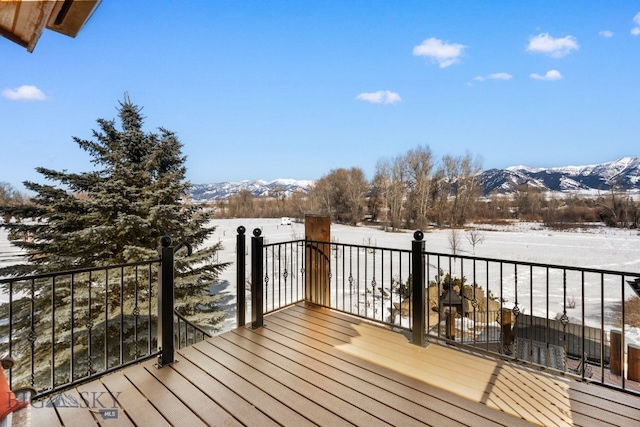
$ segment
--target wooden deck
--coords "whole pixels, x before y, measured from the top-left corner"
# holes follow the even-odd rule
[[[574,425],[640,425],[640,398],[486,357],[469,354],[454,348],[435,344],[422,348],[410,344],[404,335],[334,311],[300,304],[265,317],[265,327],[255,330],[242,327],[178,351],[176,363],[158,370],[151,361],[119,371],[55,396],[52,405],[35,401],[30,411],[34,426],[199,426],[296,426],[319,425],[335,427],[346,425],[366,426],[393,425],[402,426],[425,425],[514,426],[535,424],[547,426]]]

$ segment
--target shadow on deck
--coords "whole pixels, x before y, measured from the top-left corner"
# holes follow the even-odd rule
[[[250,426],[361,425],[369,427],[380,425],[430,425],[511,426],[535,424],[547,426],[574,425],[640,425],[640,399],[624,393],[541,372],[534,369],[435,344],[423,348],[412,345],[403,334],[331,310],[298,304],[265,316],[265,326],[256,330],[241,327],[178,351],[175,363],[158,370],[150,361],[130,367],[33,404],[31,414],[33,426],[152,425],[217,426],[245,425]]]

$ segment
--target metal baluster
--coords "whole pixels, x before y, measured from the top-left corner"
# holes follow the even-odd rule
[[[30,350],[31,382],[31,386],[35,386],[35,364],[34,360],[35,356],[35,343],[37,336],[35,329],[35,279],[31,279],[31,295],[30,318],[30,331],[28,336],[28,340],[30,343]]]
[[[87,316],[85,322],[88,334],[88,358],[87,377],[93,373],[92,358],[92,331],[93,323],[91,306],[92,302],[91,293],[92,278],[93,278],[92,272],[89,272],[88,293]]]
[[[376,249],[373,249],[372,255],[373,259],[372,264],[373,264],[372,273],[372,280],[371,284],[372,288],[372,307],[373,313],[372,317],[374,320],[377,313],[376,300]]]
[[[120,270],[120,352],[119,356],[120,360],[120,364],[122,364],[124,360],[124,295],[125,291],[124,282],[124,267],[121,267]]]
[[[105,268],[105,276],[104,293],[105,297],[104,301],[105,309],[104,332],[104,362],[103,369],[108,369],[108,324],[108,311],[109,313],[108,307],[109,299],[108,301],[109,285],[109,270]]]
[[[73,274],[71,275],[70,290],[70,299],[71,297],[70,305],[71,309],[70,314],[70,325],[71,329],[70,334],[70,344],[71,348],[70,361],[70,368],[69,373],[70,377],[70,381],[74,381],[74,370],[75,352],[74,347],[75,339],[74,335],[75,319],[75,299],[74,295],[75,279],[75,275]]]
[[[567,340],[566,327],[569,323],[569,319],[567,315],[566,306],[566,269],[563,269],[563,313],[560,319],[563,329],[564,352],[563,365],[563,371],[566,372],[567,366],[566,357],[567,359]]]
[[[13,287],[14,281],[10,281],[8,289],[9,294],[8,299],[8,305],[9,303],[8,312],[8,356],[11,357],[13,356],[13,303],[14,305],[13,296]],[[13,384],[13,369],[9,369],[9,377],[8,381],[10,386],[14,385]]]
[[[55,294],[56,276],[52,276],[51,297],[51,307],[52,305],[51,314],[51,375],[51,388],[55,388],[55,305]]]
[[[132,311],[132,314],[134,318],[134,358],[138,359],[140,355],[140,351],[138,334],[139,318],[140,311],[139,310],[139,279],[138,274],[139,270],[137,265],[135,268],[135,276],[134,303],[134,307]]]

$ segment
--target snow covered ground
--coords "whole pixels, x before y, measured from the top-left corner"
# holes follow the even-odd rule
[[[590,227],[568,231],[555,231],[534,223],[515,223],[508,226],[496,226],[478,225],[485,240],[475,246],[475,256],[526,262],[541,263],[621,271],[640,274],[640,236],[637,230],[623,230],[604,227]],[[221,242],[224,248],[219,255],[219,261],[232,263],[212,289],[223,296],[223,302],[229,312],[223,329],[233,328],[235,322],[236,268],[235,264],[236,256],[235,252],[237,229],[241,225],[246,228],[248,249],[253,229],[260,228],[266,244],[304,238],[304,224],[280,225],[280,219],[225,219],[213,221],[218,228],[209,242]],[[333,224],[331,232],[332,240],[336,242],[410,250],[413,232],[387,233],[375,227],[352,227]],[[450,253],[450,230],[434,230],[425,233],[426,248],[427,252]],[[0,229],[0,266],[15,263],[17,250],[8,243],[5,231]],[[592,310],[599,311],[600,302],[603,298],[598,287],[594,289],[585,289],[585,299],[587,311]],[[473,249],[467,238],[468,232],[461,231],[461,255],[472,255]],[[561,311],[563,294],[557,291],[550,292],[550,306]],[[625,333],[627,341],[640,343],[640,330],[628,328]],[[619,299],[619,291],[612,295],[605,294],[604,299],[612,303],[604,306],[609,311]],[[587,316],[586,323],[599,326],[600,321]],[[580,289],[570,289],[571,294],[575,295],[580,305]],[[544,302],[533,302],[533,314],[545,315],[547,313],[536,313],[536,306]],[[513,295],[505,288],[505,298],[513,302]],[[546,298],[546,292],[534,294],[534,298]],[[7,301],[6,295],[0,295],[0,301]],[[609,322],[605,329],[613,327]],[[625,296],[631,296],[630,290]]]

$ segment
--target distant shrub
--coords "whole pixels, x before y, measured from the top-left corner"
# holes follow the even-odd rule
[[[640,327],[640,297],[636,296],[632,296],[625,301],[624,310],[625,318],[625,322],[627,326],[634,327]],[[614,316],[614,324],[618,327],[622,327],[622,304],[619,304],[613,308]]]

